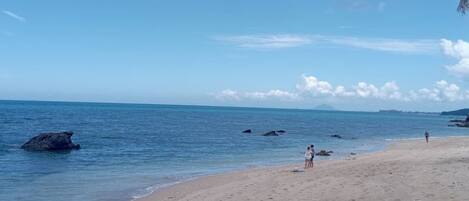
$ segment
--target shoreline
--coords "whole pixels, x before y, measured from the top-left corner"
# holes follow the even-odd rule
[[[451,137],[431,138],[429,145],[422,140],[400,140],[392,141],[382,150],[338,159],[316,161],[314,169],[308,169],[304,172],[294,173],[290,171],[296,168],[303,170],[303,164],[292,164],[269,167],[257,167],[215,174],[192,179],[158,189],[147,196],[133,200],[141,201],[174,200],[292,200],[387,200],[391,197],[402,200],[416,199],[427,200],[450,200],[454,198],[469,198],[469,193],[463,193],[469,190],[469,186],[458,183],[463,187],[453,191],[446,190],[439,195],[424,193],[426,189],[438,191],[438,185],[426,182],[432,178],[432,174],[428,175],[428,171],[419,172],[415,170],[433,170],[440,183],[449,182],[449,186],[462,178],[469,179],[464,173],[469,167],[460,168],[460,164],[465,162],[466,156],[462,153],[469,150],[469,137],[463,136],[449,136]],[[434,168],[441,163],[443,169],[448,169],[447,165],[441,162],[445,160],[451,161],[450,166],[455,164],[459,165],[456,172],[460,173],[464,176],[458,178],[447,174],[449,170],[442,173],[436,174]],[[401,188],[405,183],[406,178],[420,178],[421,177],[427,178],[422,180],[423,184],[409,186],[420,190],[412,192]],[[447,157],[452,153],[461,157],[454,161],[454,157]],[[326,193],[332,189],[341,190],[339,194],[331,192]],[[386,185],[383,180],[390,180],[392,185]],[[372,178],[365,168],[372,172]],[[414,166],[421,166],[420,169],[414,169]],[[376,164],[388,164],[382,167]],[[448,176],[446,180],[441,174]],[[373,187],[372,183],[380,183]],[[426,164],[430,162],[437,165]],[[416,161],[421,163],[412,164]],[[426,187],[421,189],[417,186]],[[467,161],[469,165],[469,154]]]
[[[145,187],[148,188],[154,189],[146,193],[132,196],[133,198],[129,201],[148,201],[147,199],[153,195],[161,191],[164,191],[169,188],[189,182],[197,181],[198,179],[202,179],[207,177],[211,177],[229,174],[241,173],[249,171],[259,171],[267,169],[276,168],[284,168],[293,167],[302,170],[305,164],[301,163],[292,163],[288,162],[290,163],[286,163],[263,165],[253,165],[242,167],[235,169],[201,175],[189,177],[169,183],[161,185]],[[363,152],[360,154],[353,155],[327,156],[315,156],[315,164],[329,162],[329,161],[346,160],[350,157],[364,156],[366,155],[380,152],[386,149],[392,142],[390,142],[386,139],[383,143],[383,147],[380,149],[371,151]],[[398,141],[408,139],[394,139]],[[451,137],[460,137],[458,136],[448,136]],[[444,137],[434,137],[437,138],[446,138]],[[299,158],[303,158],[301,155]]]
[[[132,199],[129,201],[148,201],[147,198],[158,192],[163,191],[169,188],[186,183],[209,177],[227,174],[240,173],[247,171],[263,170],[265,169],[286,167],[295,166],[302,170],[304,165],[302,162],[296,163],[286,162],[281,163],[252,165],[249,165],[242,167],[235,168],[230,170],[226,170],[218,172],[214,172],[200,175],[188,177],[173,182],[167,183],[160,185],[155,185],[146,187],[145,189],[152,189],[147,192],[142,194],[132,195]],[[382,143],[382,147],[379,149],[370,150],[359,153],[361,154],[356,153],[356,155],[350,155],[350,153],[345,155],[337,155],[337,154],[330,156],[315,156],[315,164],[330,161],[344,160],[352,156],[362,156],[375,153],[380,152],[386,149],[393,142],[386,139]],[[391,139],[394,140],[401,140],[414,139],[412,138],[405,139]],[[303,158],[302,153],[297,158]],[[440,137],[433,137],[436,138],[442,138]],[[452,138],[453,136],[447,136]],[[459,136],[454,136],[455,138]]]

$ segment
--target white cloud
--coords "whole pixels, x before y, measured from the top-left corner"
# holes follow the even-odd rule
[[[219,37],[215,37],[216,40],[223,41],[229,43],[234,44],[240,47],[248,48],[263,49],[274,49],[295,47],[302,46],[311,43],[311,39],[306,36],[297,35],[281,34],[272,34],[268,35],[243,35],[237,36]]]
[[[468,90],[462,91],[460,87],[455,84],[449,83],[445,80],[441,80],[436,82],[432,88],[423,88],[416,91],[413,90],[409,92],[409,99],[414,100],[427,100],[439,102],[447,101],[448,102],[461,101],[465,101],[469,100]]]
[[[239,92],[231,90],[223,90],[222,92],[215,94],[215,98],[222,100],[233,100],[237,101],[244,100],[270,100],[293,101],[299,101],[318,98],[334,98],[341,100],[345,98],[360,99],[376,99],[386,101],[397,101],[412,102],[423,101],[444,102],[469,101],[469,90],[463,90],[455,84],[443,80],[437,81],[431,88],[423,88],[406,92],[402,92],[396,81],[385,82],[380,88],[372,84],[364,82],[360,82],[348,88],[341,85],[334,86],[328,81],[321,80],[314,76],[302,75],[300,82],[296,86],[296,90],[292,91],[275,90],[271,90],[264,92]]]
[[[334,93],[337,96],[351,97],[356,95],[356,93],[352,91],[347,91],[345,87],[341,85],[340,85],[336,87]]]
[[[246,99],[256,100],[277,99],[285,101],[294,101],[300,99],[299,95],[298,94],[280,90],[270,90],[266,92],[244,92],[244,93],[228,89],[227,89],[213,95],[219,100],[226,101],[238,101]]]
[[[445,99],[452,101],[460,100],[462,97],[461,92],[460,94],[460,89],[457,85],[453,84],[449,84],[448,82],[444,80],[439,80],[441,81],[436,82],[436,86],[439,91],[441,92],[441,96]]]
[[[260,35],[243,35],[235,36],[215,37],[216,40],[221,41],[235,45],[239,47],[259,49],[274,49],[298,47],[313,44],[317,44],[336,45],[380,51],[399,53],[426,54],[437,52],[438,48],[438,40],[408,40],[384,38],[362,38],[342,36],[312,35],[280,34],[264,34]]]
[[[412,90],[409,93],[410,100],[417,101],[424,100],[437,101],[441,101],[441,99],[439,96],[439,91],[436,89],[431,90],[427,88],[423,88],[416,91]]]
[[[244,94],[244,98],[245,97],[253,99],[261,99],[278,98],[278,99],[290,101],[297,100],[299,99],[299,95],[298,94],[280,90],[271,90],[267,92],[249,92]]]
[[[302,75],[302,78],[300,83],[296,85],[297,92],[304,94],[308,94],[316,96],[321,96],[353,97],[357,97],[366,98],[370,97],[388,99],[392,99],[399,100],[403,98],[398,86],[395,81],[390,82],[386,82],[381,88],[377,88],[375,85],[364,82],[360,82],[356,85],[352,87],[352,90],[348,90],[345,86],[339,85],[334,88],[329,82],[321,80],[313,76]]]
[[[225,89],[219,93],[215,94],[215,97],[220,100],[240,100],[240,98],[238,92],[233,90],[227,89]]]
[[[6,15],[21,22],[26,22],[26,19],[23,17],[16,14],[12,12],[7,10],[3,10],[2,12]]]
[[[325,36],[317,35],[316,38],[321,41],[327,43],[358,48],[368,49],[372,50],[390,52],[398,53],[417,54],[427,54],[435,52],[438,48],[438,42],[434,40],[404,40],[400,39],[380,38],[360,38],[354,37],[332,36]]]
[[[459,61],[457,64],[451,65],[446,66],[447,70],[451,73],[457,76],[464,77],[469,77],[469,43],[462,40],[459,40],[455,42],[445,39],[441,39],[441,43],[440,44],[442,48],[445,55],[458,59]]]
[[[400,89],[396,82],[394,81],[390,81],[392,82],[387,82],[381,87],[379,96],[385,99],[389,99],[400,100],[405,99],[400,91]]]
[[[354,88],[356,92],[356,94],[360,97],[365,97],[363,98],[372,97],[376,97],[378,94],[378,90],[374,85],[365,83],[366,82],[359,82]]]
[[[333,88],[331,84],[325,81],[318,80],[315,76],[310,76],[302,75],[302,81],[299,85],[298,83],[296,87],[300,92],[307,92],[312,93],[315,95],[333,95],[334,93]]]

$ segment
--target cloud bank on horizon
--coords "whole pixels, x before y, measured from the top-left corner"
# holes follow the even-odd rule
[[[292,91],[285,91],[277,89],[264,92],[241,92],[229,89],[224,90],[218,93],[212,94],[219,100],[240,101],[249,99],[254,100],[274,99],[284,101],[301,101],[314,98],[344,98],[367,99],[372,99],[398,101],[408,102],[415,101],[431,101],[440,102],[469,101],[469,90],[463,90],[454,83],[450,83],[444,80],[437,81],[432,87],[403,92],[395,81],[390,81],[385,83],[380,87],[364,82],[360,82],[350,87],[339,85],[334,86],[327,81],[321,80],[314,76],[302,75],[301,80],[296,86],[296,90]]]
[[[263,92],[241,92],[229,89],[213,94],[216,99],[224,101],[229,100],[233,101],[252,100],[265,100],[267,99],[285,101],[301,101],[314,98],[338,98],[373,99],[392,101],[410,102],[423,101],[446,102],[465,101],[469,101],[469,90],[465,90],[453,83],[443,80],[436,81],[432,87],[416,89],[407,91],[401,91],[399,85],[394,81],[385,82],[381,87],[363,81],[359,82],[355,85],[347,87],[340,85],[333,86],[330,82],[318,79],[317,77],[310,75],[302,75],[300,83],[296,84],[296,90],[290,91],[274,89]],[[246,35],[221,38],[216,39],[236,45],[243,48],[266,49],[274,49],[295,47],[317,43],[326,43],[388,52],[422,54],[435,53],[439,50],[442,50],[444,55],[457,59],[459,63],[445,66],[449,73],[457,77],[464,78],[469,78],[469,43],[462,40],[452,41],[447,39],[435,40],[422,40],[410,41],[394,39],[377,39],[312,35]]]

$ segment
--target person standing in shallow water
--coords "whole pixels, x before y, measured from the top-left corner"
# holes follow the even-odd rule
[[[426,144],[427,143],[429,142],[429,134],[426,130],[425,133]]]

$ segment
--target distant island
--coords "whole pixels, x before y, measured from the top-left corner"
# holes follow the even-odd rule
[[[466,109],[462,109],[451,111],[447,111],[441,112],[441,115],[455,115],[464,116],[469,115],[469,108],[464,108]]]
[[[390,110],[380,110],[377,112],[382,113],[388,113],[405,114],[437,114],[439,113],[433,112],[429,112],[413,111],[405,111],[393,109],[388,109]]]
[[[404,111],[392,109],[388,110],[379,110],[380,113],[404,113]]]
[[[315,110],[330,111],[335,111],[336,109],[330,105],[324,104],[320,104],[322,105],[319,105],[313,108]]]

